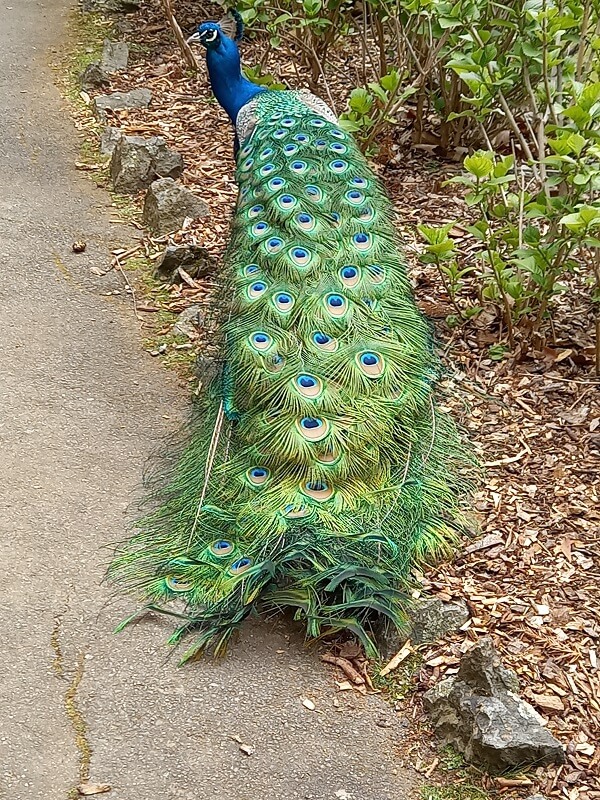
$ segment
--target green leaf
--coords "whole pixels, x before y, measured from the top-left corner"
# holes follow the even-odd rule
[[[489,155],[480,152],[471,156],[467,156],[464,161],[463,164],[466,170],[477,178],[480,179],[484,178],[491,174],[494,168],[494,163],[492,159]]]

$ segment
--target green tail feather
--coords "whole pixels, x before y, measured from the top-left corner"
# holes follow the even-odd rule
[[[414,304],[388,198],[349,135],[310,111],[291,94],[273,92],[260,95],[260,122],[238,155],[239,195],[226,262],[227,279],[222,295],[225,368],[198,408],[187,446],[160,495],[157,507],[138,522],[136,534],[118,551],[109,573],[156,609],[175,599],[185,603],[184,620],[171,642],[195,630],[199,634],[184,660],[207,648],[222,651],[239,624],[253,611],[291,607],[305,624],[308,637],[349,628],[374,652],[371,622],[380,615],[400,627],[403,623],[412,566],[450,553],[462,526],[461,501],[468,489],[473,463],[449,418],[434,408],[434,385],[439,370],[429,325]]]

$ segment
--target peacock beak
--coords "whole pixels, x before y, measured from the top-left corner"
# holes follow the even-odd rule
[[[197,31],[189,37],[186,41],[187,44],[197,43],[201,43],[201,38],[200,33]]]

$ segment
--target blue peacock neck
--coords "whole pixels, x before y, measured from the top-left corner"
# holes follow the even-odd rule
[[[242,75],[240,59],[238,48],[234,41],[225,36],[221,36],[218,45],[207,50],[206,57],[211,86],[215,96],[234,124],[241,108],[260,92],[265,91],[264,87],[256,85]]]

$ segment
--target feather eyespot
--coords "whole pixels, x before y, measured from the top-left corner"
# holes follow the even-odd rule
[[[267,185],[270,190],[274,191],[278,191],[284,187],[285,183],[284,179],[280,177],[276,177],[271,179]]]
[[[326,124],[325,120],[318,118],[314,118],[310,120],[309,124],[314,127],[321,128],[325,126]]]
[[[268,147],[264,149],[263,150],[260,155],[261,160],[263,160],[269,157],[274,154],[274,150],[272,147]]]
[[[280,292],[273,296],[273,302],[276,308],[281,312],[286,313],[290,311],[293,307],[295,302],[293,296],[285,292]]]
[[[329,433],[329,424],[327,420],[313,417],[302,417],[296,424],[299,431],[303,437],[309,441],[318,441],[324,438]]]
[[[375,211],[372,206],[364,206],[360,211],[359,220],[363,222],[371,222],[375,217]]]
[[[314,144],[315,144],[315,148],[319,151],[320,151],[324,150],[327,146],[327,141],[324,139],[317,139]]]
[[[288,194],[284,194],[279,197],[277,201],[278,206],[283,210],[287,211],[295,207],[297,203],[297,199],[293,196]]]
[[[264,211],[264,206],[259,204],[257,204],[250,208],[248,212],[248,218],[252,219],[256,217]]]
[[[382,356],[372,351],[367,351],[357,355],[356,359],[359,367],[363,373],[370,378],[377,378],[381,376],[385,369],[385,364]]]
[[[301,518],[305,517],[311,513],[309,509],[305,506],[297,506],[290,504],[284,507],[282,514],[286,517],[290,519]]]
[[[275,121],[279,120],[283,116],[283,112],[274,112],[273,114],[272,112],[270,119],[271,121]]]
[[[285,118],[281,120],[281,125],[288,128],[292,127],[296,124],[296,120],[292,118],[288,117]]]
[[[248,297],[252,300],[259,298],[265,291],[267,287],[265,282],[261,281],[257,281],[249,286],[247,291]]]
[[[174,592],[186,592],[193,588],[193,584],[191,582],[183,580],[174,576],[166,576],[165,581],[167,588]]]
[[[342,155],[346,153],[348,148],[344,145],[340,143],[334,142],[329,145],[329,149],[338,154]]]
[[[309,141],[309,137],[305,134],[301,133],[299,133],[294,136],[294,140],[301,143],[305,143]]]
[[[261,222],[255,223],[252,227],[251,231],[254,236],[261,236],[266,234],[270,230],[270,226],[266,222],[262,221]]]
[[[253,158],[249,157],[242,163],[241,167],[241,171],[245,172],[249,170],[253,166],[254,162]]]
[[[283,149],[285,154],[289,156],[294,154],[299,151],[298,150],[298,146],[290,143],[290,144],[285,145]]]
[[[369,182],[365,179],[357,176],[353,178],[351,182],[353,186],[355,186],[363,188],[367,188]]]
[[[227,540],[221,539],[211,543],[210,550],[212,554],[218,557],[223,557],[228,555],[234,550],[234,545]]]
[[[249,483],[254,487],[259,487],[265,484],[268,480],[270,476],[270,472],[267,468],[261,467],[253,467],[246,472],[246,477]]]
[[[259,171],[261,176],[265,177],[272,173],[275,169],[275,165],[271,163],[268,163],[261,167]]]
[[[304,494],[313,499],[322,502],[328,500],[333,496],[334,490],[322,481],[316,481],[314,482],[308,482],[301,487],[301,490]]]
[[[290,163],[290,169],[297,174],[302,174],[308,169],[308,165],[306,161],[297,160]]]
[[[230,566],[229,571],[233,576],[238,575],[244,572],[249,569],[252,565],[252,561],[249,557],[244,557],[237,560]]]
[[[322,190],[318,187],[313,185],[307,185],[305,188],[306,195],[314,202],[319,202],[323,199],[323,194]]]
[[[258,274],[260,272],[260,268],[258,265],[254,264],[250,264],[250,265],[245,266],[243,271],[245,276],[247,277]]]
[[[355,189],[347,191],[344,197],[353,205],[360,205],[365,200],[363,193]]]
[[[358,268],[352,265],[348,265],[341,268],[339,272],[340,278],[344,286],[351,288],[355,287],[361,281],[361,274]]]
[[[326,465],[330,466],[334,464],[339,460],[340,456],[340,452],[335,449],[331,444],[328,447],[315,455],[316,460],[320,463]]]
[[[345,133],[338,129],[334,129],[330,131],[330,135],[338,139],[345,139],[347,138]]]
[[[321,380],[311,375],[303,374],[296,378],[295,383],[295,387],[301,396],[307,398],[312,399],[317,398],[321,393],[323,388]]]
[[[306,267],[310,262],[312,257],[310,252],[306,248],[298,247],[293,247],[289,252],[290,257],[292,261],[296,266],[301,267]]]
[[[274,135],[272,135],[274,139],[279,140],[283,138],[287,135],[287,131],[284,129],[279,129],[272,134]]]
[[[295,218],[299,228],[305,231],[310,231],[314,229],[316,224],[315,218],[306,212],[303,212],[298,214]]]
[[[249,155],[249,154],[252,150],[252,146],[250,145],[246,145],[241,149],[239,153],[240,157],[244,158]]]
[[[320,331],[313,333],[312,338],[313,343],[321,350],[328,352],[335,352],[338,347],[338,343],[336,339]]]
[[[282,249],[283,245],[283,240],[278,237],[272,237],[266,241],[265,246],[268,253],[272,254],[277,253]]]
[[[349,165],[347,161],[340,159],[330,162],[329,166],[331,171],[336,174],[342,174],[348,169]]]
[[[264,361],[265,367],[270,373],[276,374],[280,372],[283,368],[285,364],[285,360],[282,356],[278,355],[274,355],[269,358],[268,356]]]
[[[272,337],[265,333],[260,331],[253,334],[249,337],[249,341],[254,348],[262,352],[269,350],[273,343]]]
[[[347,302],[344,297],[338,294],[333,293],[328,295],[324,299],[324,304],[330,315],[337,318],[344,316],[347,310]]]
[[[360,232],[353,235],[352,241],[356,249],[363,252],[369,250],[372,246],[372,239],[370,235],[364,232]]]

